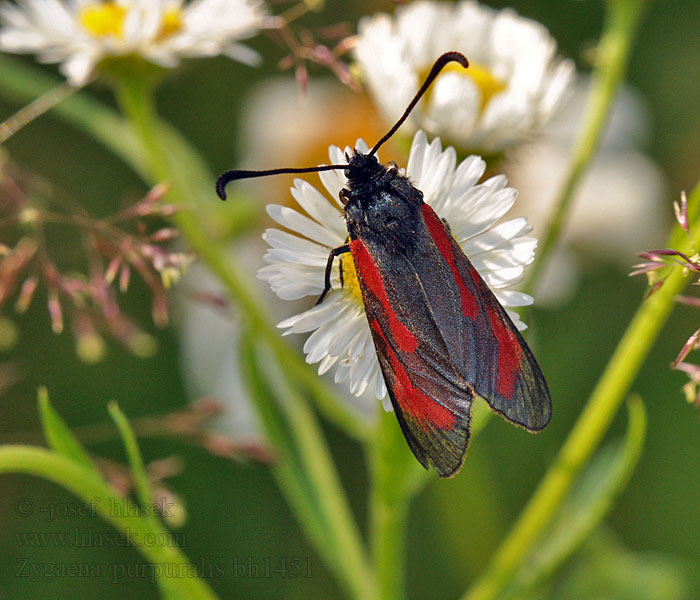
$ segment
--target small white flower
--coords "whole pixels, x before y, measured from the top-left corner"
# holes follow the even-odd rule
[[[487,154],[499,154],[539,128],[552,114],[573,77],[574,67],[572,61],[556,59],[556,42],[541,24],[519,16],[510,9],[497,11],[468,0],[456,3],[422,1],[398,8],[394,17],[383,14],[361,20],[355,53],[365,84],[389,122],[395,122],[416,92],[436,58],[444,52],[454,50],[462,52],[471,63],[468,71],[457,65],[446,68],[407,121],[407,129],[414,131],[419,128],[453,143],[462,149]]]
[[[443,150],[439,138],[428,144],[425,132],[419,131],[414,137],[405,173],[424,195],[424,199],[449,225],[452,233],[475,267],[505,308],[532,304],[532,297],[508,288],[521,280],[525,266],[533,260],[536,240],[525,235],[532,229],[525,218],[516,218],[494,225],[513,205],[518,192],[506,186],[506,177],[496,176],[478,184],[485,171],[485,163],[480,157],[470,156],[457,167],[454,148]],[[294,300],[309,296],[317,299],[324,289],[324,272],[330,250],[346,243],[347,232],[338,193],[346,184],[344,171],[336,170],[318,173],[332,201],[305,180],[296,179],[291,193],[306,215],[286,206],[268,205],[268,214],[278,223],[294,233],[273,229],[267,229],[263,236],[270,247],[264,258],[267,264],[257,275],[268,283],[281,299]],[[304,346],[307,363],[319,363],[319,374],[335,368],[335,382],[348,381],[350,392],[359,397],[369,386],[373,386],[378,398],[386,397],[386,390],[376,356],[350,254],[344,254],[336,261],[331,280],[333,289],[321,304],[279,323],[285,334],[312,332]],[[345,164],[344,151],[332,145],[328,151],[332,164]],[[515,312],[507,311],[519,329],[526,328]],[[368,146],[359,139],[355,147],[362,152],[368,152]],[[340,282],[340,264],[343,268],[343,287]]]
[[[18,0],[16,5],[5,1],[0,7],[0,51],[37,54],[39,61],[47,63],[61,63],[61,71],[72,85],[86,84],[99,60],[109,56],[139,55],[154,63],[167,68],[176,67],[181,57],[198,57],[222,54],[251,65],[259,59],[256,53],[237,42],[254,35],[260,29],[264,13],[259,0],[119,0]]]

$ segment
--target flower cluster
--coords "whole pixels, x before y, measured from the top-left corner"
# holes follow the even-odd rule
[[[307,29],[303,29],[298,32],[293,31],[286,19],[280,18],[277,22],[277,27],[271,30],[283,45],[289,48],[290,52],[279,63],[280,68],[284,70],[294,68],[296,81],[300,89],[306,93],[309,79],[307,66],[307,62],[315,63],[326,67],[337,77],[340,82],[354,90],[359,92],[359,87],[346,63],[341,60],[350,49],[353,43],[348,34],[346,25],[342,23],[320,31],[318,37],[324,38],[324,42],[318,42],[312,32]],[[332,47],[327,43],[332,41]]]
[[[686,275],[692,274],[696,279],[692,285],[700,285],[700,255],[696,253],[694,240],[690,232],[686,193],[682,192],[680,202],[673,202],[675,218],[679,225],[687,235],[691,244],[692,257],[675,249],[665,249],[645,251],[637,254],[648,261],[634,266],[630,276],[642,274],[647,274],[650,287],[648,295],[651,295],[663,286],[666,277],[661,277],[660,273],[664,270],[668,271],[667,267],[675,265],[681,265]],[[700,409],[700,366],[687,362],[686,359],[692,350],[700,349],[700,328],[692,333],[683,346],[672,364],[672,368],[686,373],[689,378],[688,383],[683,387],[683,391],[689,403],[693,403]],[[675,299],[680,303],[700,309],[700,299],[692,296],[681,295]]]
[[[660,278],[658,273],[670,265],[677,264],[682,266],[689,273],[700,273],[700,256],[695,253],[695,244],[689,230],[689,221],[687,209],[687,198],[685,192],[682,192],[680,203],[674,201],[674,212],[676,220],[689,237],[693,251],[693,257],[673,249],[660,249],[641,252],[637,255],[649,261],[634,265],[630,276],[646,274],[651,288],[648,295],[651,295],[663,285],[665,278]]]
[[[46,290],[48,311],[53,331],[59,335],[68,320],[76,340],[77,352],[82,359],[89,362],[100,360],[105,350],[100,331],[110,334],[138,355],[147,355],[153,351],[153,340],[120,310],[117,291],[112,284],[117,280],[120,293],[126,293],[134,271],[143,279],[153,295],[152,315],[155,323],[163,327],[168,321],[168,299],[166,291],[193,259],[189,254],[171,251],[161,245],[179,235],[176,229],[163,226],[151,232],[144,221],[145,217],[160,218],[174,214],[179,208],[161,202],[166,186],[157,186],[142,200],[106,218],[96,219],[71,200],[63,199],[65,207],[59,207],[58,194],[48,200],[49,209],[34,199],[39,192],[26,193],[16,178],[7,172],[0,175],[0,222],[5,240],[16,238],[13,245],[0,244],[0,308],[4,308],[16,294],[15,311],[24,314],[37,295],[37,290],[42,287]],[[52,227],[70,227],[78,232],[88,267],[87,275],[78,274],[73,271],[65,272],[53,257],[46,230]]]
[[[22,0],[16,5],[5,2],[0,6],[0,21],[4,22],[0,34],[0,51],[35,53],[41,62],[61,63],[61,71],[74,86],[84,85],[90,78],[97,64],[106,57],[138,55],[155,64],[168,68],[175,66],[181,58],[223,55],[248,64],[257,63],[258,54],[238,42],[256,34],[262,26],[265,13],[259,0],[194,0],[187,3],[183,0],[74,0],[68,3],[57,0]]]

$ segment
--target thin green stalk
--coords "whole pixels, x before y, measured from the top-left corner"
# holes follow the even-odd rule
[[[633,394],[627,399],[628,423],[625,438],[611,442],[597,453],[562,506],[543,540],[529,556],[527,563],[517,573],[514,583],[506,592],[506,597],[512,599],[521,598],[552,576],[560,566],[576,552],[599,526],[629,481],[641,455],[646,437],[647,419],[643,401],[640,396]]]
[[[242,337],[240,348],[241,362],[244,378],[267,436],[281,454],[272,471],[283,493],[310,541],[314,544],[352,597],[364,600],[377,597],[375,579],[362,539],[360,531],[354,518],[315,413],[279,370],[262,345],[257,343],[250,333],[246,332]]]
[[[399,600],[405,597],[405,583],[406,538],[410,497],[394,502],[379,490],[374,489],[370,499],[372,507],[372,546],[379,587],[379,597],[383,599]]]
[[[387,417],[394,419],[394,415],[386,415],[383,410],[378,416],[379,421],[370,459],[371,482],[370,503],[370,530],[373,558],[378,579],[380,598],[401,600],[405,595],[405,570],[406,532],[409,498],[391,486],[391,471],[397,468],[391,459],[390,452],[392,444],[392,425],[397,430],[396,423],[391,423]]]
[[[247,276],[223,242],[213,238],[203,227],[195,215],[189,212],[182,212],[173,216],[173,220],[193,250],[226,288],[231,297],[235,299],[248,318],[248,323],[265,341],[272,349],[283,368],[291,378],[300,383],[310,392],[325,415],[356,439],[365,439],[368,434],[367,427],[338,401],[336,393],[325,383],[281,337],[264,312],[265,304],[253,286],[249,285]],[[172,184],[169,199],[178,205],[189,205],[202,191],[188,182],[186,165],[173,165],[165,150],[157,115],[152,104],[152,91],[147,82],[123,81],[117,89],[117,97],[124,112],[132,124],[146,151],[152,178],[157,181],[166,181]]]
[[[32,121],[37,118],[74,93],[79,89],[65,82],[46,92],[27,105],[23,107],[4,121],[0,123],[0,144],[4,143],[14,134]]]
[[[672,268],[662,287],[644,301],[633,318],[581,414],[553,464],[533,495],[516,523],[495,554],[487,570],[464,596],[464,600],[488,600],[496,597],[510,581],[517,568],[528,555],[567,494],[579,473],[588,461],[604,436],[659,333],[673,309],[676,297],[687,286],[687,278],[681,265]],[[689,197],[691,234],[696,240],[700,235],[700,184]],[[676,249],[690,253],[690,242],[678,227],[670,239]]]
[[[373,575],[358,528],[349,506],[326,443],[322,436],[319,425],[313,412],[302,398],[289,387],[286,391],[287,401],[283,407],[288,417],[302,461],[308,473],[309,479],[314,485],[330,526],[327,534],[332,535],[340,556],[341,568],[347,582],[358,600],[370,600],[376,597],[376,588]],[[379,596],[385,598],[389,596]]]
[[[574,150],[566,177],[557,196],[546,235],[539,246],[535,261],[529,270],[528,277],[523,290],[531,295],[549,255],[559,240],[567,213],[577,188],[599,144],[613,102],[626,72],[631,45],[642,16],[645,0],[607,0],[606,24],[596,54],[596,67],[593,73],[593,82],[582,122],[583,126]]]
[[[377,575],[380,599],[399,600],[405,596],[405,573],[406,533],[410,500],[429,479],[430,475],[415,459],[408,447],[394,415],[380,410],[372,442],[368,447],[368,467],[371,477],[371,488],[369,497],[370,539],[375,571]]]
[[[192,575],[194,568],[177,546],[166,544],[152,544],[152,540],[166,539],[167,531],[162,528],[154,526],[154,522],[137,515],[133,504],[127,500],[118,496],[92,471],[64,456],[49,450],[30,446],[14,445],[0,446],[0,473],[21,473],[39,476],[54,482],[75,494],[90,506],[108,522],[130,539],[147,560],[159,565],[168,565],[164,573],[178,572],[184,574],[175,580],[177,589],[181,592],[183,597],[194,600],[215,600],[216,596],[204,579]]]

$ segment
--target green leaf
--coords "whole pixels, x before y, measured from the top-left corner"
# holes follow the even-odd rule
[[[118,429],[124,445],[134,481],[138,499],[146,509],[149,515],[153,515],[152,509],[154,506],[154,502],[150,484],[141,453],[138,447],[136,437],[124,413],[120,410],[116,401],[111,401],[108,405],[108,412],[115,423]]]
[[[600,450],[587,468],[558,512],[544,536],[515,578],[507,593],[506,597],[522,597],[526,590],[532,589],[547,578],[580,547],[601,522],[629,480],[641,454],[645,438],[647,421],[644,406],[640,398],[635,396],[628,401],[628,426],[625,438],[610,443]]]
[[[52,449],[99,475],[98,470],[85,450],[50,403],[48,390],[43,386],[38,389],[38,405],[43,431],[48,444]]]
[[[160,529],[162,525],[160,520],[156,517],[158,508],[155,503],[143,459],[139,449],[136,437],[125,415],[119,408],[117,402],[113,401],[108,404],[108,411],[118,429],[126,451],[141,510],[144,514],[144,518],[154,528]],[[166,600],[188,600],[182,592],[176,581],[165,575],[155,577],[162,598]]]

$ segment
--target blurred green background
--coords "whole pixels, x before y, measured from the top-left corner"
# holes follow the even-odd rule
[[[479,573],[523,505],[568,432],[645,291],[644,278],[628,279],[625,271],[598,258],[587,258],[578,292],[570,303],[556,310],[534,309],[537,355],[553,394],[554,419],[546,432],[534,438],[494,418],[472,446],[463,470],[454,480],[438,481],[435,476],[412,505],[408,545],[408,597],[456,597]],[[554,598],[697,598],[700,592],[700,441],[697,411],[685,403],[680,390],[687,378],[668,366],[690,333],[697,328],[697,311],[678,307],[632,389],[643,397],[649,414],[649,432],[641,462],[602,530],[558,575],[547,592]],[[182,528],[185,552],[194,564],[215,570],[210,584],[222,598],[340,598],[342,593],[304,537],[265,467],[229,461],[176,442],[144,438],[141,445],[147,461],[176,453],[185,459],[185,470],[169,482],[188,505],[188,520]],[[178,339],[171,329],[159,330],[151,325],[149,296],[143,286],[133,285],[124,309],[157,337],[159,352],[149,360],[137,359],[112,342],[104,362],[92,367],[78,361],[70,334],[53,335],[43,303],[37,302],[17,322],[21,332],[18,345],[0,358],[18,363],[23,379],[0,396],[0,440],[18,441],[16,433],[40,431],[35,400],[37,385],[47,385],[54,405],[72,427],[107,421],[106,402],[116,398],[130,419],[178,408],[188,403],[180,373]],[[697,100],[700,77],[700,4],[694,0],[651,3],[632,53],[628,81],[649,102],[651,134],[646,152],[660,165],[667,179],[669,222],[672,200],[695,185],[700,171],[700,104]],[[1,476],[0,485],[0,600],[23,598],[157,598],[157,588],[147,577],[129,576],[115,579],[105,567],[99,577],[16,576],[23,563],[89,563],[139,565],[143,558],[130,547],[21,547],[17,533],[111,529],[97,517],[48,519],[39,507],[78,504],[69,493],[43,480],[22,476]],[[214,173],[236,166],[236,128],[246,88],[273,73],[284,51],[260,35],[250,43],[264,55],[264,66],[254,70],[222,58],[188,63],[167,80],[158,93],[160,113],[178,127],[206,157]],[[23,129],[5,145],[12,158],[88,204],[95,216],[113,212],[125,196],[143,196],[146,187],[126,166],[93,141],[49,114]],[[545,24],[558,42],[561,54],[575,58],[581,70],[587,70],[586,55],[602,30],[602,2],[523,1],[488,3],[497,7],[509,6]],[[330,425],[325,429],[360,523],[365,521],[366,468],[361,450]],[[390,2],[329,2],[322,13],[305,17],[307,27],[348,21],[353,29],[359,16],[393,8]],[[249,560],[273,570],[296,558],[311,567],[307,577],[259,576],[234,566]],[[123,448],[116,439],[89,446],[93,453],[124,462]],[[28,497],[37,509],[29,517],[18,514],[18,502]],[[0,120],[20,108],[0,96]],[[95,84],[90,91],[112,104],[109,92]],[[621,412],[610,435],[624,431],[625,416]],[[72,240],[62,240],[59,250],[70,258]],[[312,69],[311,86],[328,74]],[[638,250],[649,249],[642,238]],[[270,166],[261,155],[260,167]]]

